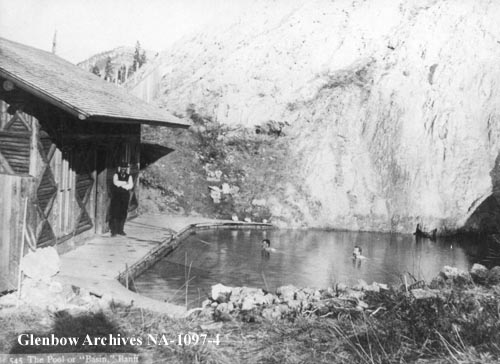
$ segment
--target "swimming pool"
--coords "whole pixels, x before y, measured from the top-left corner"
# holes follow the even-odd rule
[[[485,257],[476,242],[446,239],[434,242],[427,239],[418,240],[412,235],[354,232],[338,232],[314,230],[205,230],[190,236],[173,252],[161,260],[135,280],[136,291],[148,297],[185,305],[187,296],[188,305],[194,307],[204,300],[212,285],[219,283],[230,286],[248,286],[273,290],[280,286],[290,284],[300,287],[326,288],[336,283],[356,284],[360,278],[369,284],[374,282],[393,284],[401,283],[401,273],[411,274],[417,279],[429,280],[436,276],[443,266],[448,265],[466,270]],[[263,255],[260,242],[265,238],[269,239],[275,252]],[[355,245],[362,247],[365,260],[352,260],[352,250]]]

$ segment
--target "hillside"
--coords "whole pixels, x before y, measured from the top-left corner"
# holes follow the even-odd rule
[[[453,0],[405,1],[317,1],[257,1],[233,25],[216,25],[193,37],[181,41],[160,55],[161,72],[154,83],[158,104],[178,114],[201,121],[182,138],[191,138],[187,144],[172,136],[146,132],[145,139],[161,139],[179,149],[160,161],[168,169],[177,162],[184,166],[163,183],[153,167],[144,173],[168,192],[173,184],[178,186],[177,195],[183,195],[183,211],[210,214],[218,210],[217,203],[210,208],[189,208],[203,200],[211,203],[209,186],[222,187],[223,182],[239,187],[221,195],[241,202],[224,209],[224,215],[259,217],[254,209],[265,210],[265,215],[281,225],[363,230],[411,232],[419,222],[429,230],[437,228],[441,233],[461,229],[500,230],[500,59],[500,4],[493,1]],[[207,129],[223,130],[213,144],[225,151],[214,158],[202,156],[209,141],[199,139]],[[195,182],[186,176],[187,171],[201,181],[197,193],[184,193],[185,180]],[[210,173],[225,170],[221,178],[210,181]],[[244,149],[246,144],[259,145],[255,150]],[[134,87],[146,87],[146,77]],[[255,134],[255,128],[261,126],[266,133]]]
[[[129,77],[135,73],[132,70],[134,59],[135,48],[133,47],[120,46],[111,50],[102,52],[92,56],[87,59],[82,61],[77,64],[79,67],[92,72],[95,66],[99,71],[99,75],[104,79],[106,72],[106,64],[109,57],[111,64],[112,82],[122,83],[125,82],[118,78],[122,78],[125,79],[125,76],[118,75],[119,72],[128,74]],[[144,50],[146,59],[146,61],[150,61],[157,56],[157,52],[149,51]]]

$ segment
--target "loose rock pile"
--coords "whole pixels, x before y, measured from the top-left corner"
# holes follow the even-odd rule
[[[276,320],[296,317],[297,315],[337,316],[342,313],[357,314],[364,312],[374,314],[383,307],[368,304],[367,294],[375,294],[390,290],[402,289],[408,297],[415,300],[438,299],[446,300],[446,295],[453,289],[474,289],[475,285],[486,285],[490,286],[500,284],[500,267],[495,267],[490,270],[479,264],[474,264],[470,272],[463,271],[453,267],[445,266],[436,278],[428,285],[422,281],[398,287],[391,287],[375,282],[369,285],[361,279],[352,288],[340,283],[333,287],[325,289],[298,288],[292,285],[283,286],[278,288],[274,294],[261,289],[245,287],[230,287],[219,284],[212,286],[211,297],[202,303],[201,315],[219,321],[229,321],[237,319],[249,322],[264,320]]]
[[[489,270],[483,265],[477,263],[474,264],[469,272],[462,271],[454,267],[445,266],[441,271],[438,276],[431,281],[430,286],[432,288],[439,289],[448,287],[452,285],[461,287],[465,287],[472,284],[495,286],[500,283],[500,266],[496,266]]]
[[[319,290],[310,288],[298,288],[292,285],[283,286],[278,288],[275,293],[270,293],[258,288],[240,287],[230,287],[219,284],[212,286],[211,297],[202,303],[202,315],[220,321],[228,321],[238,318],[244,321],[257,321],[261,319],[274,320],[294,317],[298,315],[315,315],[324,316],[337,315],[344,312],[353,313],[358,313],[368,309],[368,305],[363,300],[365,292],[372,291],[377,292],[388,289],[387,285],[376,283],[369,285],[361,279],[358,284],[351,289],[341,283],[332,288]]]

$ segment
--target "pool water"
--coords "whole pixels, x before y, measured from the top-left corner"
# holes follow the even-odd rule
[[[467,270],[476,262],[484,263],[488,250],[473,241],[417,239],[412,235],[354,232],[338,232],[314,230],[206,230],[190,236],[173,252],[161,260],[135,280],[136,291],[148,297],[193,307],[197,306],[206,298],[211,286],[218,283],[230,286],[246,286],[263,288],[272,291],[280,286],[290,284],[300,287],[326,288],[337,283],[353,285],[361,279],[370,284],[375,281],[380,283],[399,284],[404,273],[409,281],[412,275],[415,279],[429,281],[438,274],[443,266],[448,265]],[[269,239],[275,251],[263,254],[260,243],[264,238]],[[365,260],[352,260],[352,252],[355,245],[361,246]]]

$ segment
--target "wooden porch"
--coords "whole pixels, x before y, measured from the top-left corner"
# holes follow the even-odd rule
[[[164,215],[142,215],[127,222],[125,228],[128,236],[112,237],[103,235],[93,237],[83,245],[66,253],[61,255],[61,272],[54,278],[62,283],[83,288],[94,294],[112,299],[127,305],[132,302],[136,306],[175,316],[181,316],[186,312],[186,308],[165,302],[161,302],[141,295],[128,290],[118,279],[123,281],[128,268],[130,280],[144,269],[151,265],[177,246],[193,229],[240,227],[252,228],[269,228],[273,225],[217,220],[213,219]]]

